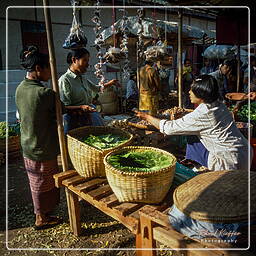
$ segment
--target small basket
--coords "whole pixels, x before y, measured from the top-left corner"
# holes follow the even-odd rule
[[[106,176],[105,171],[105,167],[103,161],[104,156],[108,153],[114,149],[125,146],[129,145],[132,141],[133,135],[125,131],[123,131],[117,128],[108,127],[100,126],[86,126],[75,129],[71,130],[67,135],[67,143],[69,155],[72,163],[75,169],[81,176],[88,177],[99,177]],[[94,135],[100,135],[109,133],[126,137],[128,140],[115,147],[110,148],[106,149],[97,149],[87,144],[80,141],[81,138],[91,134]]]
[[[109,185],[120,202],[132,202],[155,203],[159,203],[163,200],[170,188],[172,183],[175,171],[176,159],[173,155],[166,151],[151,147],[135,146],[124,147],[124,148],[115,150],[107,154],[104,159],[105,168],[108,181]],[[175,160],[173,164],[168,167],[155,171],[144,173],[146,172],[130,172],[122,171],[114,167],[107,162],[107,160],[111,155],[121,153],[128,150],[133,151],[138,151],[151,150],[162,153],[171,157]]]
[[[176,207],[182,212],[193,219],[213,223],[235,223],[244,221],[248,221],[248,187],[249,183],[248,176],[248,172],[242,171],[215,171],[198,175],[181,185],[174,191],[173,200]],[[251,186],[251,202],[256,201],[256,191],[255,186]],[[250,174],[250,180],[251,184],[255,184],[256,180],[256,173],[252,172]],[[251,208],[251,220],[256,220],[256,208]]]
[[[20,144],[20,136],[18,135],[14,136],[12,136],[8,137],[8,154],[12,153],[16,153],[20,152],[21,147]],[[4,138],[2,139],[0,139],[0,152],[2,152],[5,156],[6,150],[6,139]]]

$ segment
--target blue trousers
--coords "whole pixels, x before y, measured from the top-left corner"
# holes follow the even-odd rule
[[[208,167],[208,158],[209,152],[200,141],[198,137],[194,135],[190,135],[192,136],[187,136],[187,140],[186,155],[186,159],[188,159],[196,161],[200,164],[206,167]]]

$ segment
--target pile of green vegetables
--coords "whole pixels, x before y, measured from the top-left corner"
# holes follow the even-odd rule
[[[249,113],[249,109],[247,104],[243,106],[242,106],[240,110],[238,111],[237,115],[240,121],[244,122],[248,122]],[[253,125],[256,125],[256,102],[252,102],[250,105],[250,120]]]
[[[118,169],[123,171],[134,172],[149,172],[159,170],[163,168],[165,168],[173,164],[175,160],[171,157],[162,153],[151,150],[145,150],[143,151],[125,151],[119,154],[111,155],[107,160],[109,164]]]
[[[11,125],[9,123],[8,128],[8,137],[13,136],[19,135],[20,134],[19,129],[19,124],[15,124]],[[7,123],[3,121],[4,122],[0,122],[0,139],[5,139],[7,136]]]
[[[248,104],[245,104],[239,109],[237,113],[238,121],[244,122],[248,122],[249,118],[249,108]],[[252,102],[250,105],[250,120],[251,124],[256,125],[256,102]],[[235,107],[235,105],[233,105],[229,107],[230,112],[231,111],[233,111]]]
[[[106,149],[110,148],[115,147],[127,141],[128,140],[126,137],[118,135],[113,134],[95,135],[90,134],[90,135],[82,139],[82,143],[83,142],[98,149]]]

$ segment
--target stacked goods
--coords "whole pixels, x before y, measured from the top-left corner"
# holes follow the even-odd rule
[[[75,169],[81,176],[88,177],[96,177],[105,176],[105,169],[103,161],[104,156],[111,151],[120,147],[128,145],[132,142],[133,135],[126,131],[122,131],[121,129],[110,127],[96,127],[98,126],[92,127],[83,127],[71,130],[67,136],[67,142],[69,155],[72,163]]]
[[[6,137],[8,141],[8,156],[12,158],[13,157],[17,157],[19,154],[20,156],[20,141],[19,130],[19,126],[18,124],[14,125],[8,125],[8,133],[7,130],[7,123],[5,122],[0,122],[0,152],[4,154],[5,156],[6,150]]]
[[[107,178],[110,186],[120,202],[132,202],[155,203],[161,202],[165,197],[171,186],[175,171],[176,158],[171,154],[165,151],[153,147],[133,146],[132,146],[114,150],[105,156],[104,161]]]

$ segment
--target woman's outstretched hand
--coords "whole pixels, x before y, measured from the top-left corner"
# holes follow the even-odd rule
[[[86,112],[96,112],[96,109],[88,105],[81,105],[80,108],[81,109]]]
[[[114,85],[117,87],[121,87],[121,85],[117,79],[113,79],[104,84],[104,88],[105,86],[106,88]]]

